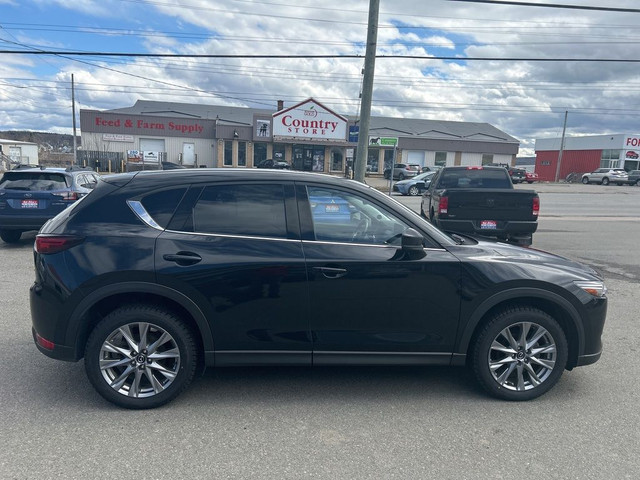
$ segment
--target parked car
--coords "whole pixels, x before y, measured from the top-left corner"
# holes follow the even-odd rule
[[[256,166],[257,168],[280,169],[290,169],[290,165],[284,161],[279,161],[271,159],[266,159],[259,162]]]
[[[393,180],[403,180],[406,178],[412,178],[420,173],[420,168],[413,165],[399,163],[394,165]],[[385,179],[389,179],[391,175],[391,168],[386,168],[383,173]]]
[[[633,170],[628,173],[628,183],[631,185],[640,186],[640,170]]]
[[[421,215],[428,219],[436,226],[448,232],[468,233],[493,237],[520,245],[531,245],[533,233],[537,230],[540,202],[538,194],[533,190],[515,189],[506,168],[501,167],[461,166],[459,167],[445,167],[438,172],[423,195],[420,208]]]
[[[186,168],[188,168],[183,165],[172,162],[164,161],[162,162],[161,163],[161,169],[164,170],[182,169]]]
[[[530,184],[531,184],[538,181],[539,180],[539,176],[537,173],[533,172],[528,172],[527,170],[526,175],[526,182]]]
[[[628,183],[628,174],[624,169],[610,168],[600,168],[592,172],[583,174],[581,180],[583,184],[596,183],[604,185],[608,185],[611,183],[615,183],[618,185],[623,185]]]
[[[34,244],[35,281],[29,290],[34,342],[42,353],[57,360],[84,361],[86,374],[97,391],[107,400],[126,408],[152,408],[166,403],[181,394],[202,366],[273,365],[471,365],[479,384],[490,394],[506,400],[530,400],[550,390],[565,370],[597,362],[601,353],[601,338],[607,307],[606,289],[601,277],[592,268],[548,253],[460,235],[446,235],[407,208],[377,190],[352,180],[301,172],[242,169],[187,169],[171,171],[148,171],[106,176],[89,195],[45,224]]]
[[[509,168],[508,171],[513,184],[521,183],[525,181],[526,181],[526,173],[527,173],[525,169],[517,168]]]
[[[401,193],[403,195],[408,195],[415,196],[423,193],[428,187],[434,174],[437,172],[433,171],[429,171],[420,174],[410,179],[407,179],[396,182],[393,186],[393,191]]]
[[[100,176],[88,168],[71,167],[67,168],[26,168],[23,167],[5,172],[0,180],[0,238],[7,243],[15,243],[19,241],[23,232],[31,230],[37,230],[49,219],[53,217],[80,198],[92,191],[99,181]]]

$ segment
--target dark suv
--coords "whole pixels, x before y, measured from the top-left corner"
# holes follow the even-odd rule
[[[188,169],[169,172],[138,172],[104,177],[93,192],[45,224],[35,240],[35,281],[30,290],[34,340],[41,353],[60,360],[77,361],[83,357],[87,376],[103,398],[126,408],[150,408],[166,403],[185,389],[201,366],[276,365],[471,365],[480,384],[493,396],[511,400],[528,400],[547,392],[567,369],[596,362],[601,355],[601,338],[607,306],[604,282],[594,270],[573,261],[534,250],[457,235],[449,237],[405,207],[372,188],[351,180],[310,173],[249,169]]]
[[[88,168],[70,167],[66,168],[49,168],[32,167],[17,169],[5,172],[0,180],[0,238],[7,243],[14,243],[20,240],[22,232],[32,230],[37,230],[49,219],[53,217],[83,196],[91,192],[99,180],[99,175]]]

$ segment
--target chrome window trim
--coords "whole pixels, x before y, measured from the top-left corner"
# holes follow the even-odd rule
[[[132,200],[127,200],[127,204],[136,216],[144,223],[150,227],[160,231],[165,231],[162,227],[156,223],[143,206],[140,201]]]
[[[307,243],[318,244],[338,245],[351,246],[357,246],[385,248],[391,247],[394,248],[401,248],[401,245],[385,244],[376,244],[358,243],[340,242],[336,242],[321,240],[303,240],[303,244]],[[446,251],[446,249],[442,248],[427,247],[423,247],[424,250],[429,251],[440,251],[438,252]]]
[[[227,234],[215,233],[195,232],[179,231],[166,229],[165,232],[178,234],[189,235],[193,235],[214,237],[233,238],[255,240],[277,241],[282,242],[292,242],[299,243],[302,241],[300,240],[286,238],[274,237],[266,237],[246,235]]]

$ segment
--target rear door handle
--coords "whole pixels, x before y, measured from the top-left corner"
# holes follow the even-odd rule
[[[181,266],[187,266],[195,264],[201,261],[202,257],[196,253],[190,252],[181,251],[174,254],[167,254],[163,255],[163,259],[169,261],[174,262]]]
[[[347,270],[342,268],[326,267],[313,267],[313,270],[322,274],[325,278],[334,279],[342,277],[347,274]]]

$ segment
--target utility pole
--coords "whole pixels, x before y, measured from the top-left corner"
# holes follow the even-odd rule
[[[565,111],[565,115],[564,120],[563,129],[560,147],[557,166],[555,177],[555,182],[557,183],[559,179],[559,176],[561,165],[565,141],[565,137],[566,127],[567,123],[568,111]]]
[[[379,0],[370,0],[366,51],[365,56],[364,72],[360,114],[360,118],[357,149],[354,174],[355,180],[364,183],[366,170],[366,166],[368,155],[368,145],[371,109],[375,64],[379,10]]]
[[[77,149],[76,126],[75,102],[74,83],[74,73],[71,76],[71,82],[72,104],[72,114],[73,136],[73,165],[77,167]]]

